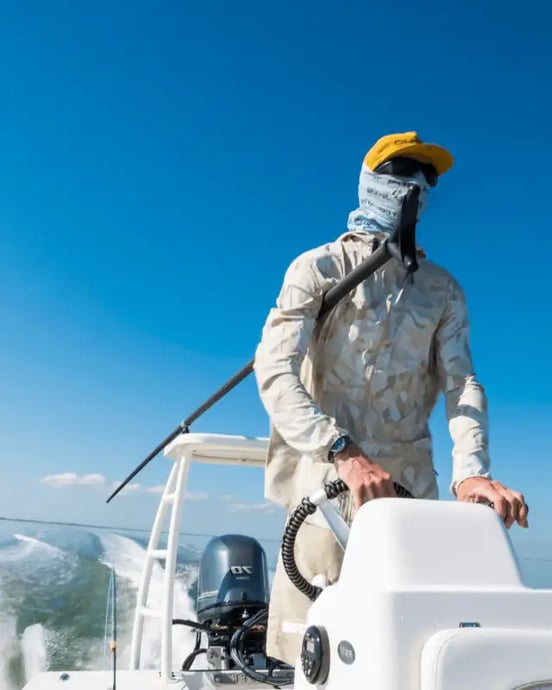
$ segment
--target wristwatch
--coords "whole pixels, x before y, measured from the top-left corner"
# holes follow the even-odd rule
[[[350,436],[345,434],[341,436],[331,445],[328,455],[328,463],[334,463],[335,457],[336,454],[341,452],[347,448],[353,442]]]

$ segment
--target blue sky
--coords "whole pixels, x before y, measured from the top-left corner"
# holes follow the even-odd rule
[[[125,476],[167,433],[251,357],[288,263],[300,252],[338,236],[355,206],[358,174],[364,152],[382,133],[413,130],[452,149],[457,162],[433,193],[417,234],[429,257],[447,267],[464,284],[471,313],[473,351],[478,375],[489,395],[493,468],[496,477],[525,492],[531,507],[531,530],[512,532],[524,554],[552,554],[547,528],[550,521],[550,320],[548,162],[551,158],[549,11],[539,2],[388,3],[274,2],[145,3],[99,2],[91,3],[4,3],[0,11],[0,223],[2,292],[0,342],[2,459],[1,514],[13,516],[149,526],[158,495],[144,490],[163,483],[170,465],[160,456],[137,480],[142,487],[105,506],[111,484]],[[184,514],[190,531],[220,531],[217,516],[223,515],[224,527],[277,537],[282,518],[263,507],[262,472],[193,467],[190,489],[195,499]],[[251,377],[195,424],[192,430],[265,435],[269,426]],[[441,490],[446,497],[450,473],[450,443],[441,404],[432,422]]]

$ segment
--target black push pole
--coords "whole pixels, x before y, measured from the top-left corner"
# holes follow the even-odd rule
[[[376,250],[336,285],[327,292],[324,296],[318,318],[320,318],[336,306],[341,299],[391,259],[395,258],[411,273],[417,269],[415,235],[416,219],[418,207],[419,190],[418,186],[413,186],[405,198],[401,212],[401,221],[398,228],[390,239],[386,239]],[[128,476],[107,499],[107,504],[160,452],[181,433],[188,433],[190,425],[248,376],[253,371],[254,357],[168,435]]]

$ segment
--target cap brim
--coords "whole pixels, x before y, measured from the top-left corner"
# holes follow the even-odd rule
[[[433,165],[440,176],[451,168],[454,162],[454,158],[450,152],[444,148],[435,144],[421,143],[414,143],[402,146],[399,150],[396,149],[391,155],[387,156],[385,160],[401,156],[405,156],[413,158],[424,163],[429,163]]]

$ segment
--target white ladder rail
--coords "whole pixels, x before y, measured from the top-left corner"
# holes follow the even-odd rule
[[[162,617],[161,646],[161,679],[166,682],[170,681],[172,670],[173,616],[174,594],[174,584],[176,571],[180,524],[183,502],[183,495],[187,482],[191,462],[185,457],[181,457],[176,463],[177,472],[175,492],[171,514],[164,575],[165,581]]]
[[[144,622],[146,617],[161,619],[161,646],[162,662],[165,678],[169,679],[172,653],[172,608],[178,541],[179,524],[182,502],[180,498],[185,487],[190,463],[184,456],[173,464],[157,510],[146,552],[145,563],[137,595],[131,646],[129,669],[138,670],[140,663]],[[165,579],[163,609],[161,613],[146,607],[154,561],[160,558],[165,559]],[[169,507],[172,507],[167,549],[158,549],[163,526]],[[172,560],[169,555],[172,548],[173,552]]]

